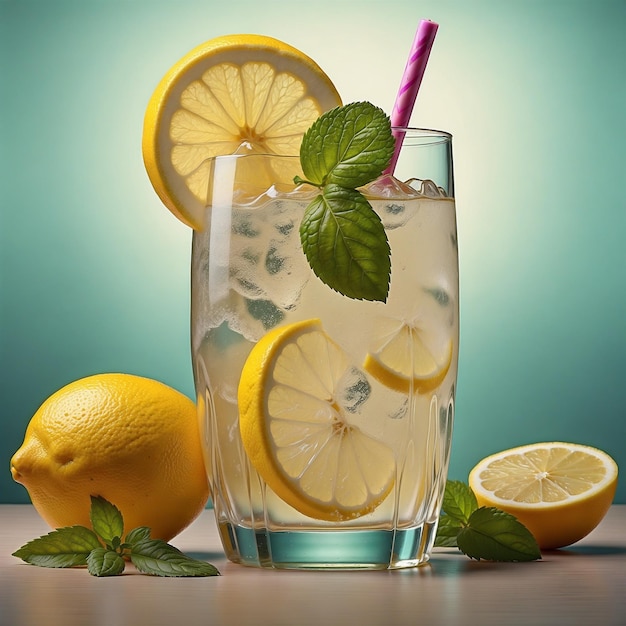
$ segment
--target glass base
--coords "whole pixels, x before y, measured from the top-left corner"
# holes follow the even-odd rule
[[[233,562],[249,566],[282,569],[394,569],[414,567],[427,563],[435,538],[437,523],[427,523],[422,526],[392,531],[383,530],[301,531],[275,531],[252,529],[224,522],[219,525],[222,542],[227,556]]]

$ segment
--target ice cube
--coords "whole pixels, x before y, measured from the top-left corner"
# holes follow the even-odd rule
[[[371,387],[364,373],[356,367],[350,367],[340,380],[338,385],[337,394],[337,401],[345,410],[351,413],[357,413],[360,409],[361,405],[367,401],[371,393]]]
[[[436,183],[428,179],[412,178],[404,182],[401,181],[390,174],[385,174],[360,189],[369,199],[377,200],[387,198],[392,198],[395,200],[407,200],[422,196],[434,198],[447,197],[444,189],[436,185]]]
[[[444,190],[436,185],[433,181],[413,178],[403,182],[387,173],[359,190],[369,199],[370,203],[381,219],[386,230],[390,230],[404,226],[417,212],[418,205],[417,201],[421,198],[437,198],[446,197]]]
[[[445,191],[440,187],[437,186],[433,181],[429,180],[422,181],[422,186],[421,193],[425,196],[429,197],[434,198],[446,197]]]
[[[417,190],[410,185],[401,181],[390,174],[385,174],[360,189],[360,191],[369,198],[375,199],[394,198],[410,198],[414,197],[418,194]]]
[[[208,276],[211,295],[197,296],[197,309],[201,309],[209,327],[227,322],[231,328],[251,341],[255,341],[284,319],[285,313],[296,308],[311,272],[300,244],[299,224],[311,194],[310,189],[304,190],[297,188],[288,194],[273,188],[256,197],[249,205],[227,207],[228,219],[201,248],[196,250],[194,263],[197,275]]]
[[[407,201],[419,197],[417,191],[390,174],[381,176],[359,190],[368,198],[373,208],[378,214],[387,230],[393,229],[403,225],[410,217],[407,213]]]
[[[263,206],[252,209],[232,210],[237,217],[234,223],[230,256],[230,266],[231,288],[249,299],[270,301],[280,310],[290,310],[297,304],[302,290],[311,274],[301,247],[298,224],[304,208],[302,202],[290,202],[283,200],[273,200]]]
[[[249,341],[254,342],[258,341],[267,331],[262,320],[251,314],[247,306],[248,300],[235,291],[231,289],[228,293],[228,297],[220,302],[219,306],[215,305],[204,311],[204,320],[203,325],[207,328],[217,328],[226,324],[232,332],[239,334]]]
[[[269,330],[279,324],[285,318],[285,313],[281,310],[272,302],[268,300],[247,300],[246,305],[248,313],[256,320],[258,320],[262,323],[265,330]]]

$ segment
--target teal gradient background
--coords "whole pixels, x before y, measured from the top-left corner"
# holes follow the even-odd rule
[[[478,459],[502,449],[536,441],[565,440],[601,447],[626,468],[626,411],[623,397],[626,347],[626,3],[622,0],[451,1],[419,0],[195,1],[0,0],[0,360],[0,502],[28,502],[26,491],[10,479],[9,458],[20,445],[29,418],[48,395],[72,380],[98,372],[123,371],[156,378],[194,397],[189,348],[189,283],[190,231],[162,207],[144,172],[140,148],[143,114],[152,91],[165,71],[192,47],[221,33],[258,32],[281,38],[312,56],[329,74],[346,102],[367,99],[390,112],[418,20],[427,16],[441,25],[412,119],[414,125],[449,130],[454,137],[461,276],[461,340],[457,411],[450,476],[464,481]],[[626,480],[620,481],[616,502],[626,503]]]

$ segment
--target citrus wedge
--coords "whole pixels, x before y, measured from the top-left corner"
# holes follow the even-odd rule
[[[378,325],[378,337],[374,351],[367,354],[364,364],[364,369],[385,386],[402,393],[416,392],[425,393],[436,389],[444,380],[452,363],[453,351],[453,343],[450,339],[435,342],[431,341],[427,331],[418,324],[391,318],[380,318]]]
[[[213,39],[192,50],[170,69],[156,88],[148,104],[144,121],[142,147],[144,163],[152,185],[164,204],[187,225],[198,229],[206,199],[211,167],[210,158],[220,155],[258,153],[298,155],[303,134],[321,113],[342,103],[331,81],[313,60],[298,50],[273,38],[257,35],[229,35]]]
[[[343,350],[325,333],[319,320],[313,319],[276,328],[263,337],[252,350],[243,368],[238,391],[241,436],[245,450],[252,464],[271,489],[283,500],[301,513],[315,519],[334,521],[353,519],[371,512],[387,497],[394,483],[396,470],[394,452],[384,443],[368,435],[348,420],[349,411],[342,405],[342,386],[354,370]]]
[[[529,529],[542,549],[554,549],[574,543],[592,531],[602,519],[611,505],[617,485],[618,468],[613,459],[603,451],[587,446],[571,443],[550,442],[532,444],[511,449],[489,456],[478,463],[469,474],[469,484],[475,494],[480,506],[493,506],[513,514]]]

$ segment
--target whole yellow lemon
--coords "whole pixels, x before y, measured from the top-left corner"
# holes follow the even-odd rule
[[[205,506],[209,492],[194,402],[183,394],[158,381],[129,374],[112,373],[89,376],[70,383],[51,395],[41,406],[29,422],[23,443],[10,462],[13,479],[25,486],[36,509],[45,521],[54,528],[79,524],[90,528],[90,495],[99,495],[118,507],[123,516],[125,533],[139,526],[150,526],[153,537],[168,541],[192,522]]]

